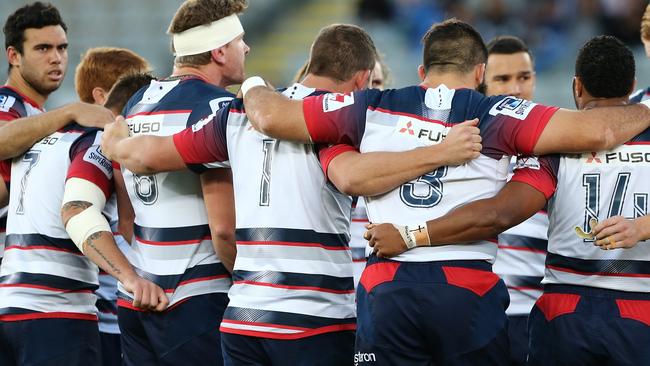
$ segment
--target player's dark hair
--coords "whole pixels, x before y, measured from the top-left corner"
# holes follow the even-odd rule
[[[315,75],[328,77],[340,81],[347,81],[358,71],[373,69],[377,58],[377,52],[374,43],[366,31],[356,25],[342,24],[334,24],[321,29],[313,44],[312,44],[307,72]]]
[[[575,75],[580,79],[586,90],[591,96],[599,98],[617,98],[627,96],[633,89],[635,78],[635,61],[631,50],[615,37],[611,36],[597,36],[588,41],[580,50],[575,65]]]
[[[489,41],[486,47],[487,47],[488,55],[497,54],[503,54],[507,55],[512,54],[523,52],[528,53],[532,62],[533,56],[525,42],[519,38],[514,36],[506,35],[501,35],[503,36],[498,36]]]
[[[434,24],[427,32],[422,39],[423,47],[423,64],[426,72],[433,70],[437,72],[458,72],[465,73],[471,71],[476,65],[487,62],[487,49],[480,34],[469,24],[453,18]]]
[[[186,0],[179,8],[175,14],[168,28],[168,33],[179,33],[198,26],[208,24],[231,15],[243,12],[247,7],[247,0]],[[176,57],[175,62],[178,65],[195,66],[207,65],[211,60],[211,52],[207,51],[199,54]],[[175,52],[174,46],[172,41],[171,50]]]
[[[14,47],[22,55],[24,51],[23,47],[25,40],[25,30],[31,28],[40,29],[49,26],[53,26],[60,25],[67,33],[67,26],[63,21],[57,8],[48,3],[37,2],[23,6],[13,13],[9,15],[4,25],[3,30],[5,38],[5,50],[10,47]],[[8,69],[11,70],[11,64]]]
[[[130,74],[120,77],[115,83],[109,92],[104,107],[105,107],[113,111],[121,111],[131,97],[139,90],[150,83],[155,77],[148,73],[139,73],[137,74]]]

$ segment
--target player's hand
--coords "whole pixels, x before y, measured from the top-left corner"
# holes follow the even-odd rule
[[[384,223],[382,224],[368,224],[365,226],[367,230],[364,234],[364,239],[369,240],[369,245],[373,248],[373,252],[379,257],[391,258],[406,251],[407,247],[402,237],[395,227],[391,224]]]
[[[133,306],[144,310],[155,311],[159,312],[165,310],[169,304],[169,301],[164,291],[157,285],[137,275],[132,275],[122,282],[126,291],[127,291],[133,295]]]
[[[482,148],[482,138],[478,127],[479,119],[473,119],[453,126],[443,142],[439,144],[447,149],[447,161],[446,165],[459,165],[478,157]]]
[[[118,116],[113,123],[110,123],[105,126],[102,134],[101,143],[101,149],[103,154],[110,160],[116,160],[116,146],[118,142],[125,138],[129,137],[129,129],[128,125],[122,116]]]
[[[604,250],[623,248],[633,248],[641,239],[640,231],[635,220],[630,220],[620,216],[614,216],[598,223],[593,230],[596,240],[593,244]]]
[[[102,106],[88,103],[79,102],[69,105],[72,119],[79,124],[86,127],[93,127],[102,128],[107,124],[112,122],[114,118],[113,113],[108,109]]]

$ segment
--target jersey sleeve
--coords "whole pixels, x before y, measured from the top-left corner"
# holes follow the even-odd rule
[[[6,160],[0,161],[0,175],[7,186],[8,188],[11,178],[11,166],[12,162],[11,158]]]
[[[555,155],[536,157],[532,156],[526,157],[518,157],[514,170],[514,174],[511,180],[527,184],[544,194],[547,200],[554,194],[557,186],[557,175],[559,164],[559,157]]]
[[[229,160],[226,139],[226,128],[229,118],[236,119],[245,117],[242,110],[235,110],[228,107],[224,107],[217,112],[214,116],[207,118],[184,130],[173,135],[174,144],[179,154],[188,168],[199,174],[210,168],[220,168],[229,167]]]
[[[100,188],[108,200],[113,191],[113,166],[111,161],[103,155],[100,148],[101,135],[102,131],[96,130],[84,134],[77,139],[70,148],[70,165],[67,173],[66,180],[72,178],[80,178],[88,181],[94,184]]]
[[[516,155],[520,154],[531,155],[538,140],[550,119],[559,108],[546,106],[529,101],[513,97],[500,97],[485,98],[478,114],[485,152],[495,154],[500,153],[504,155]]]
[[[319,150],[319,158],[323,172],[327,178],[328,167],[332,160],[341,154],[350,151],[358,151],[358,149],[352,146],[344,144],[340,144],[338,145],[333,145],[327,146]]]
[[[21,101],[14,96],[0,93],[0,121],[10,121],[26,116],[25,108]]]
[[[355,93],[345,94],[331,93],[308,97],[303,100],[303,113],[307,128],[313,142],[317,143],[336,144],[347,144],[358,148],[360,144],[365,128],[366,116],[368,105],[366,91],[353,92]]]

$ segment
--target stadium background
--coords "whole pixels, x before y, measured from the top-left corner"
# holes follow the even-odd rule
[[[308,55],[309,45],[321,27],[331,23],[355,23],[368,30],[382,53],[391,72],[391,87],[400,87],[418,82],[416,68],[421,61],[420,38],[433,22],[452,16],[468,21],[480,31],[486,42],[496,34],[509,34],[519,36],[529,43],[536,59],[537,81],[535,100],[541,103],[573,108],[573,101],[570,90],[573,63],[579,48],[587,39],[600,34],[614,34],[634,49],[637,65],[637,89],[650,85],[650,61],[646,58],[639,40],[639,25],[647,0],[349,0],[249,0],[249,8],[242,17],[251,51],[247,59],[247,75],[260,74],[277,86],[289,83]],[[69,51],[68,74],[60,90],[52,95],[46,106],[50,109],[75,100],[73,73],[82,52],[90,47],[105,46],[126,47],[138,52],[150,61],[157,76],[167,76],[171,71],[172,59],[166,29],[181,0],[51,0],[59,8],[68,27]],[[31,0],[0,0],[2,23],[11,12]]]

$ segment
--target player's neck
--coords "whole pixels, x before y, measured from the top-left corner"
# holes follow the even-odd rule
[[[34,102],[38,104],[39,107],[42,107],[47,99],[47,95],[43,95],[39,93],[26,81],[21,77],[20,73],[15,70],[12,70],[5,84],[7,86],[11,87],[28,98]]]
[[[629,101],[627,97],[622,98],[595,98],[585,102],[581,109],[585,110],[590,109],[603,107],[618,106],[623,106],[629,104]]]
[[[300,83],[306,87],[324,90],[331,92],[340,93],[349,93],[355,90],[351,82],[338,82],[330,78],[311,74],[308,74]]]
[[[443,84],[450,89],[460,89],[464,88],[471,89],[475,89],[476,87],[474,79],[472,75],[461,75],[457,73],[428,73],[425,78],[420,85],[427,88],[436,88]]]
[[[222,85],[227,83],[226,77],[225,79],[218,73],[214,72],[210,72],[204,68],[200,68],[189,66],[175,66],[172,73],[171,77],[188,76],[193,76],[198,78],[210,84],[224,88],[225,88],[229,85]]]

